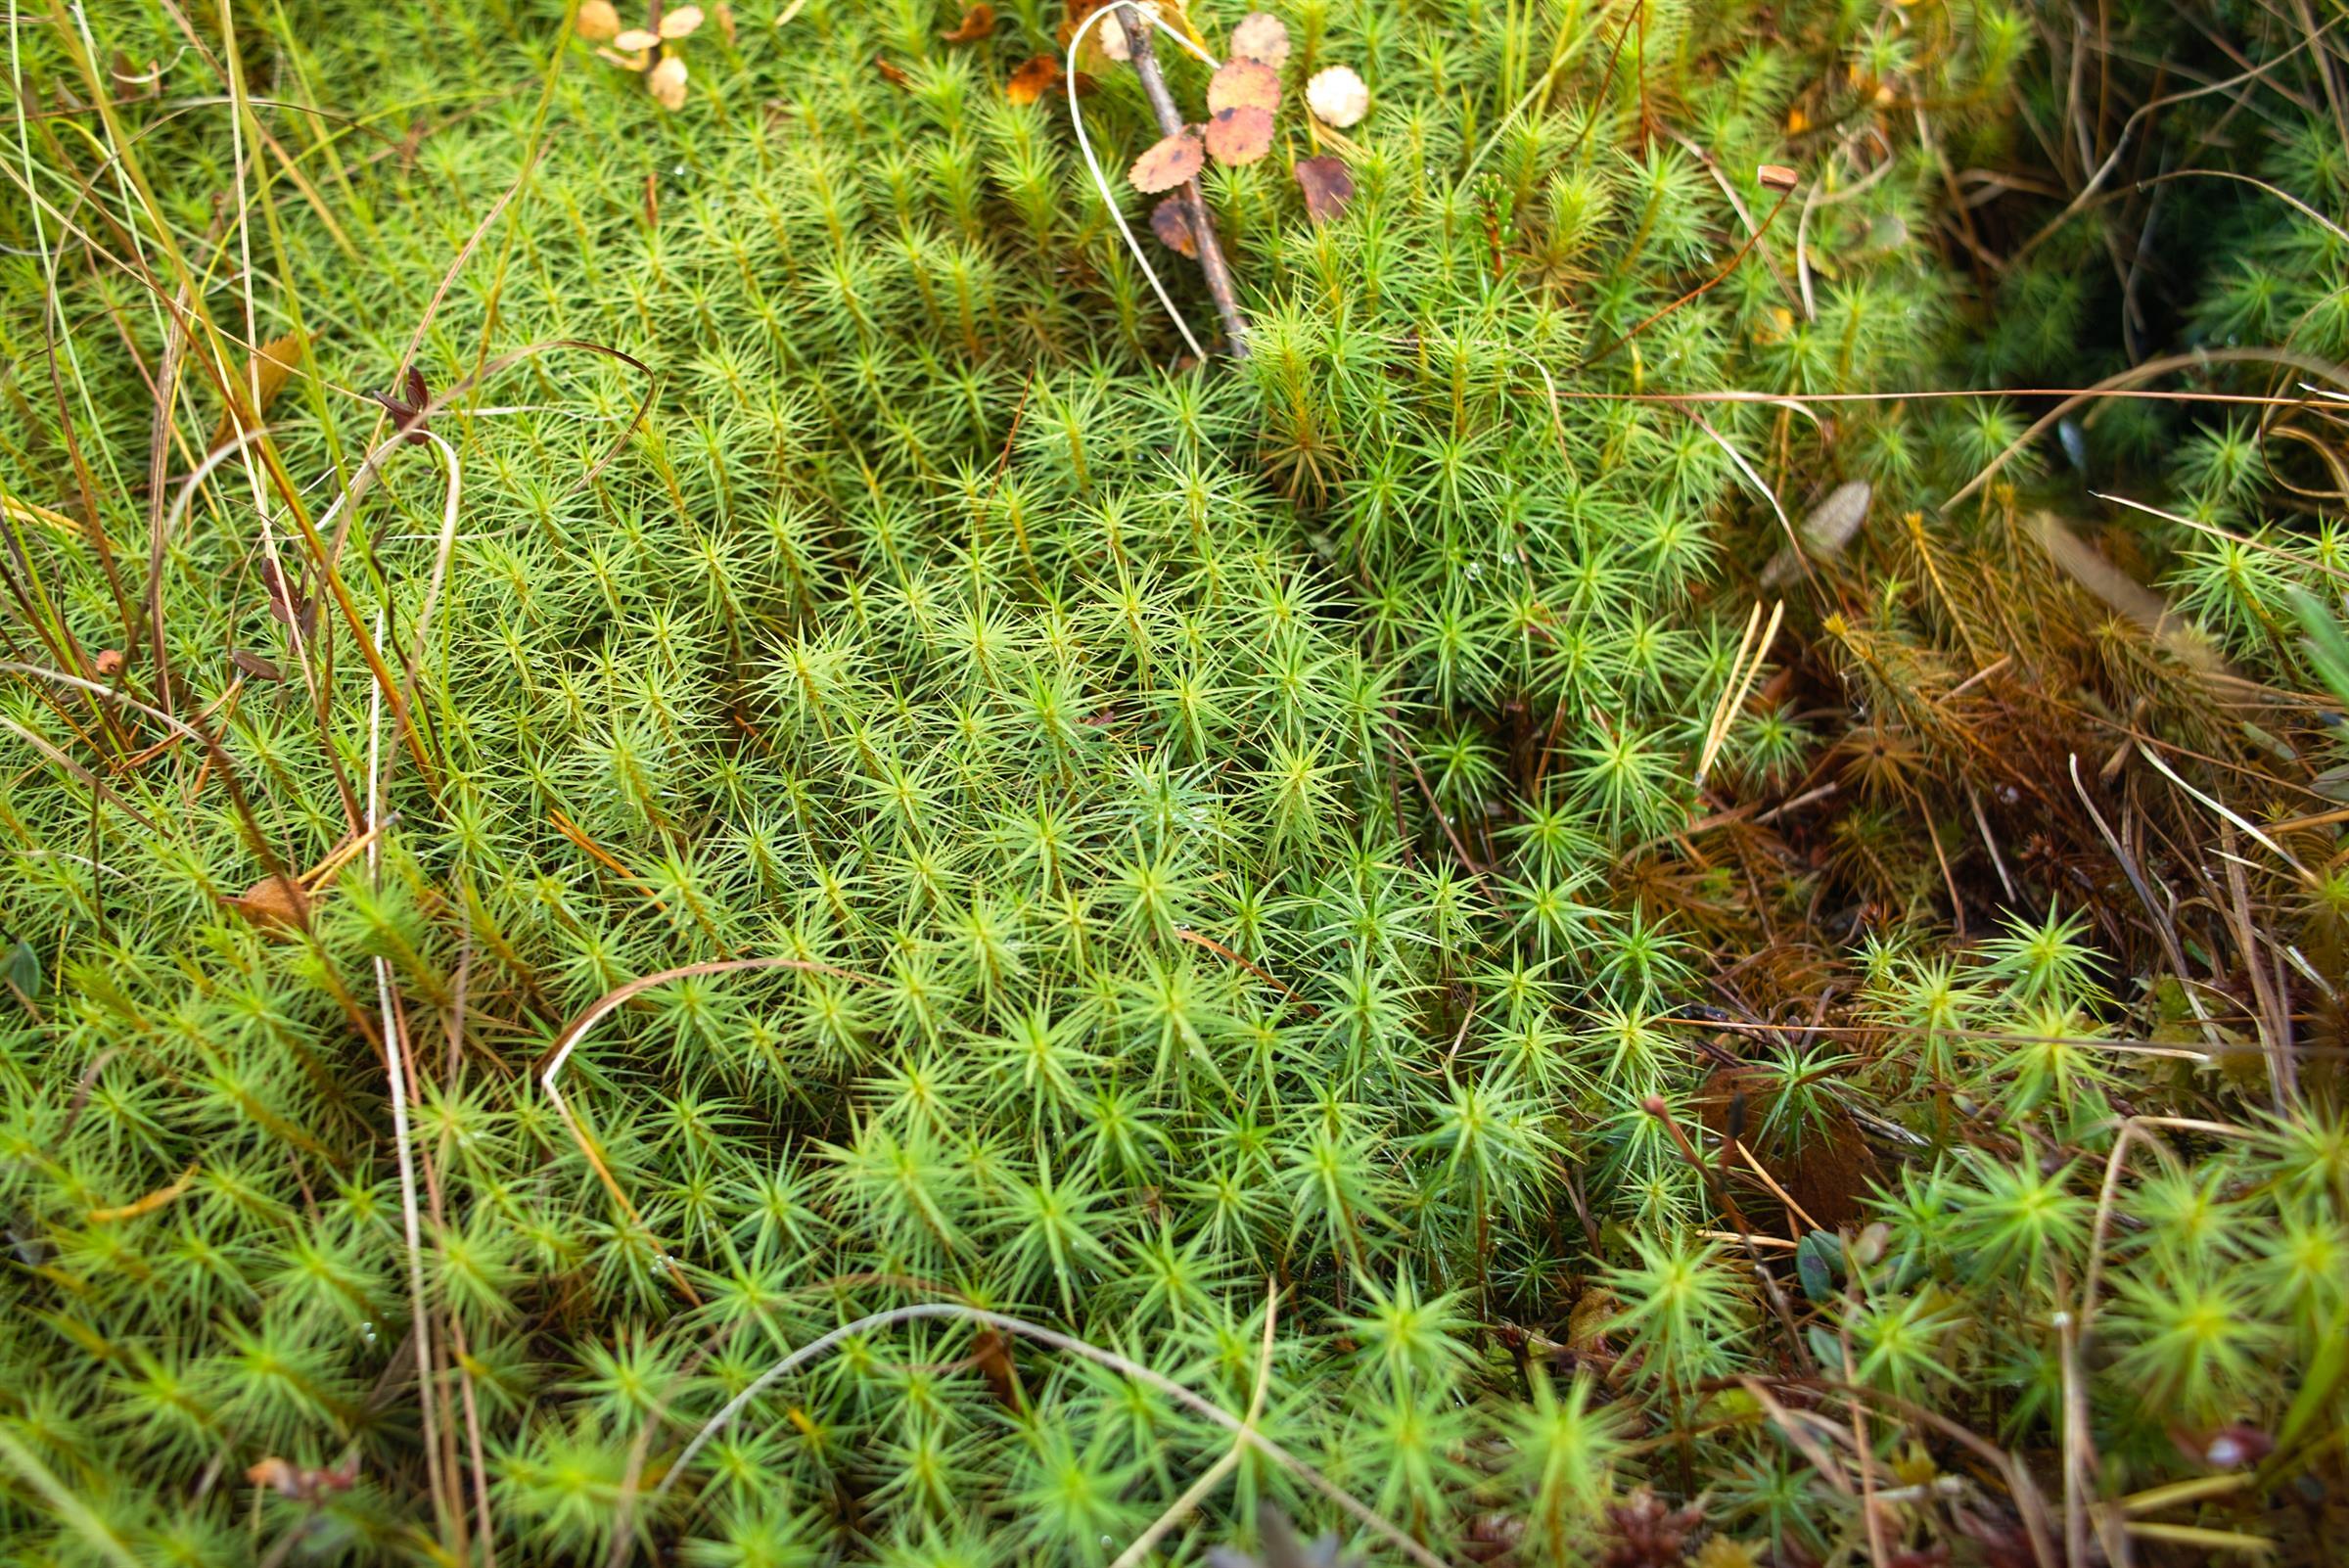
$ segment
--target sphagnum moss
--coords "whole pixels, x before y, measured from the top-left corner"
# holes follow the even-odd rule
[[[0,1513],[16,1561],[1111,1562],[1235,1441],[1163,1384],[952,1315],[860,1331],[696,1433],[790,1351],[915,1302],[1011,1314],[1131,1360],[1266,1436],[1157,1549],[1190,1559],[1279,1509],[1366,1555],[1557,1563],[2195,1560],[2269,1537],[2311,1561],[2339,1497],[2349,1156],[2336,1100],[2341,856],[2294,589],[2339,594],[2320,421],[2119,404],[2018,449],[2046,400],[1894,396],[1977,386],[2076,387],[2173,346],[2277,345],[2321,388],[2343,346],[2335,43],[2242,22],[2261,131],[2235,181],[2092,194],[2174,18],[2133,9],[2084,109],[2071,20],[2021,8],[1298,4],[1286,86],[1342,64],[1370,84],[1369,117],[1205,180],[1250,320],[1247,362],[1166,368],[1178,343],[1078,157],[1058,97],[1005,93],[1064,16],[1029,0],[983,27],[938,4],[815,1],[704,24],[680,113],[592,60],[548,6],[20,15],[7,230],[8,937],[0,1185],[14,1255],[0,1325]],[[2039,509],[2088,506],[2067,465],[2168,515],[2106,540],[2232,663],[2050,557]],[[301,364],[241,447],[210,444],[255,345],[300,331]],[[1112,169],[1158,135],[1129,72],[1094,63],[1084,117]],[[1811,504],[1857,478],[1872,521],[1755,585]],[[2156,218],[2240,233],[2240,266],[2123,260]],[[256,922],[248,891],[345,854],[372,820],[382,831],[296,918]],[[1308,222],[1287,168],[1326,139],[1355,183],[1342,216]],[[305,534],[418,401],[447,454],[403,438],[328,529],[335,581]],[[1739,644],[1758,592],[1789,600],[1785,633],[1759,654]],[[1157,254],[1196,332],[1212,317],[1183,261]],[[385,1037],[408,1080],[394,1142]]]

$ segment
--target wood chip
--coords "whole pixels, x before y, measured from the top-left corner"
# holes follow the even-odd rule
[[[1128,177],[1134,188],[1146,194],[1168,191],[1196,177],[1204,164],[1205,149],[1199,136],[1186,130],[1163,138],[1143,153],[1132,165]]]

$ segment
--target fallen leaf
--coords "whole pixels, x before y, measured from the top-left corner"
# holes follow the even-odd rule
[[[264,878],[231,902],[232,906],[254,926],[292,929],[307,927],[311,902],[306,893],[288,876]]]
[[[659,34],[644,28],[630,28],[617,34],[612,41],[613,49],[626,53],[639,53],[650,50],[660,41]]]
[[[1286,27],[1277,18],[1262,11],[1248,14],[1234,28],[1230,40],[1230,52],[1237,57],[1258,62],[1276,69],[1284,63],[1290,53],[1290,42]]]
[[[658,28],[661,39],[672,41],[686,37],[699,28],[704,22],[704,14],[699,6],[685,5],[665,13]]]
[[[1244,165],[1259,161],[1270,150],[1274,118],[1269,110],[1250,105],[1225,110],[1212,116],[1205,128],[1205,148],[1220,162],[1228,166]]]
[[[249,363],[249,372],[239,377],[233,390],[232,402],[241,408],[243,397],[257,392],[257,402],[249,412],[253,423],[262,419],[303,355],[305,345],[301,333],[290,333],[265,343]],[[211,438],[210,450],[216,451],[236,436],[241,425],[234,412],[225,408]]]
[[[1781,192],[1791,192],[1799,182],[1799,173],[1794,169],[1785,165],[1764,164],[1757,169],[1758,182],[1766,188]]]
[[[1205,149],[1199,137],[1187,129],[1163,138],[1143,153],[1129,170],[1129,181],[1138,190],[1148,195],[1170,190],[1196,177],[1203,165]]]
[[[1343,214],[1355,194],[1355,185],[1344,162],[1335,156],[1323,155],[1296,161],[1293,173],[1304,197],[1309,217],[1315,222],[1329,221]]]
[[[996,17],[992,6],[982,1],[966,8],[958,24],[953,30],[940,32],[942,40],[950,44],[961,44],[977,42],[990,36],[996,26]]]
[[[882,56],[877,55],[872,59],[875,69],[885,81],[899,89],[909,89],[911,84],[907,73]]]
[[[1308,105],[1315,115],[1329,125],[1341,128],[1351,127],[1365,116],[1369,105],[1368,89],[1360,76],[1348,66],[1332,66],[1314,74],[1307,84]]]
[[[1016,105],[1033,105],[1059,86],[1064,76],[1058,58],[1038,53],[1014,70],[1006,85],[1005,91],[1008,101]]]
[[[1180,192],[1166,197],[1154,207],[1151,217],[1151,229],[1162,244],[1187,257],[1196,257],[1198,254],[1196,236],[1188,218],[1186,199]]]
[[[687,69],[685,61],[675,54],[669,54],[653,67],[647,77],[647,85],[654,98],[667,110],[673,113],[682,108],[687,92]]]
[[[231,662],[241,670],[253,678],[281,683],[285,678],[282,669],[271,661],[259,655],[244,650],[234,650],[230,656]]]
[[[1228,109],[1253,106],[1270,112],[1278,110],[1281,94],[1279,74],[1272,68],[1251,59],[1236,58],[1227,62],[1214,73],[1207,88],[1207,102],[1212,115]]]
[[[616,38],[621,30],[621,18],[612,0],[581,0],[575,28],[579,37],[590,42],[605,42]]]

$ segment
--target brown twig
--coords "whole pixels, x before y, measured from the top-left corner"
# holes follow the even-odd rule
[[[1247,358],[1247,323],[1239,307],[1235,288],[1198,178],[1192,178],[1178,192],[1197,246],[1200,266],[1223,326],[1227,353],[1234,359]],[[1129,5],[1120,7],[1117,20],[1124,31],[1132,65],[1165,136],[1182,133],[1186,123],[1174,102],[1154,54],[1151,23]]]

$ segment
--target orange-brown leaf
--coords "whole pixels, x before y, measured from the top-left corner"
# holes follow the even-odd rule
[[[1156,205],[1151,215],[1151,229],[1162,244],[1187,257],[1196,257],[1198,254],[1197,239],[1188,217],[1186,200],[1183,194],[1175,193],[1167,196]]]
[[[286,928],[307,927],[311,899],[299,884],[287,876],[265,878],[233,901],[233,905],[244,917],[256,926]]]
[[[1355,185],[1344,162],[1334,156],[1324,155],[1296,161],[1293,172],[1304,197],[1309,217],[1315,222],[1327,221],[1342,215],[1355,194]]]
[[[904,70],[882,56],[877,55],[872,59],[875,69],[885,81],[898,88],[908,89],[911,85],[909,76]]]
[[[1273,126],[1272,115],[1268,110],[1251,105],[1223,110],[1212,117],[1205,128],[1205,148],[1220,162],[1229,166],[1248,164],[1261,160],[1270,149]]]
[[[243,408],[246,399],[257,392],[257,404],[246,411],[250,416],[245,425],[259,423],[303,356],[305,346],[302,335],[295,331],[265,343],[249,363],[248,373],[240,375],[232,390],[232,401],[236,408]],[[216,451],[236,436],[241,423],[234,409],[224,410],[211,438],[209,449]]]
[[[1276,111],[1281,100],[1280,74],[1270,67],[1250,59],[1234,58],[1218,69],[1210,80],[1207,95],[1211,115],[1228,109],[1251,106],[1270,112]]]
[[[1187,129],[1163,138],[1148,149],[1136,160],[1129,172],[1129,179],[1135,189],[1146,194],[1168,191],[1196,177],[1203,165],[1205,150],[1200,138]]]
[[[1059,86],[1063,78],[1062,67],[1057,57],[1038,53],[1014,70],[1006,85],[1006,98],[1015,105],[1033,105]]]
[[[940,34],[943,41],[951,44],[975,43],[991,35],[996,25],[996,16],[992,6],[982,1],[967,6],[957,26]]]

